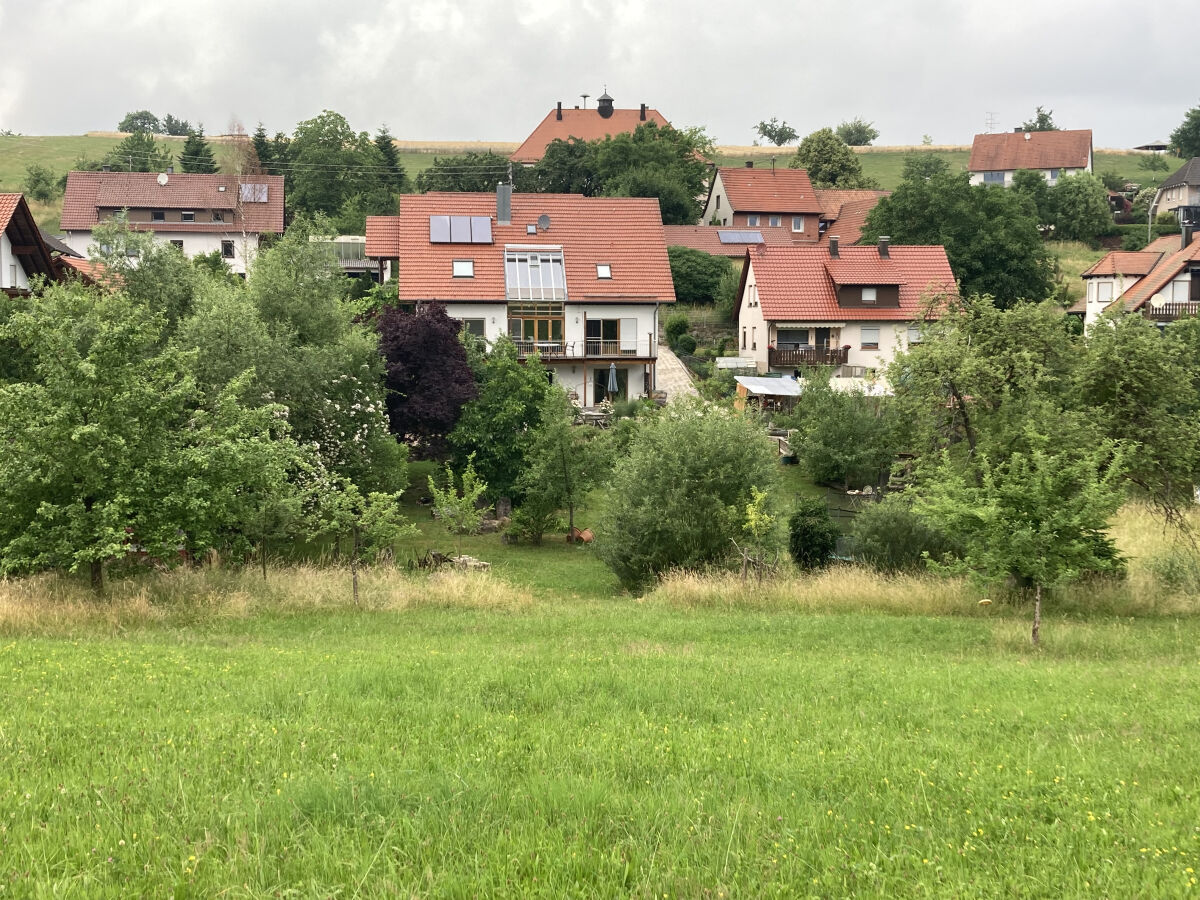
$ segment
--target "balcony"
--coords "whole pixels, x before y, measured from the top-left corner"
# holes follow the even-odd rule
[[[820,366],[835,366],[844,365],[848,358],[848,347],[820,347],[793,345],[794,346],[773,347],[768,350],[768,363],[770,368],[794,368]]]
[[[1200,315],[1200,301],[1185,301],[1181,302],[1169,302],[1158,308],[1154,308],[1149,302],[1143,306],[1142,311],[1145,317],[1157,322],[1169,322]]]
[[[600,340],[572,341],[559,342],[553,341],[514,340],[519,356],[523,358],[532,355],[535,351],[545,360],[571,359],[576,360],[599,359],[653,359],[657,357],[657,340],[648,337],[637,341]]]

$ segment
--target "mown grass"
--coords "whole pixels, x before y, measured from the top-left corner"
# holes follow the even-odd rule
[[[1184,896],[1194,891],[1200,840],[1200,770],[1194,765],[1200,637],[1195,592],[1154,583],[1155,561],[1179,546],[1146,509],[1129,507],[1113,529],[1132,566],[1126,587],[1050,598],[1041,652],[1028,647],[1028,608],[1010,599],[979,607],[979,587],[923,576],[884,578],[854,568],[767,584],[677,575],[640,600],[592,588],[563,593],[545,573],[573,552],[582,581],[598,563],[586,549],[504,547],[479,537],[478,556],[520,561],[483,575],[418,576],[387,569],[364,574],[360,607],[352,606],[346,569],[305,566],[242,571],[219,568],[114,580],[109,597],[96,601],[79,580],[50,576],[0,584],[0,886],[12,896],[743,896]]]

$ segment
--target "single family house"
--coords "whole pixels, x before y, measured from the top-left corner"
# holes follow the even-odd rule
[[[1200,157],[1193,157],[1166,179],[1159,187],[1152,206],[1152,216],[1185,208],[1192,208],[1200,212]],[[1193,214],[1188,223],[1194,226],[1200,223]]]
[[[975,135],[968,164],[971,185],[983,184],[1007,187],[1012,185],[1013,176],[1018,169],[1040,171],[1052,187],[1061,176],[1093,171],[1093,142],[1091,129],[1029,132],[1018,129],[1010,133],[986,134]]]
[[[171,243],[189,257],[218,251],[232,271],[245,275],[264,235],[284,233],[284,180],[283,176],[117,172],[107,171],[75,171],[68,174],[61,221],[64,243],[84,256],[93,242],[93,229],[102,222],[122,219],[134,230],[152,232],[158,241]]]
[[[816,242],[819,237],[819,224],[823,209],[805,169],[775,168],[755,168],[752,160],[744,168],[724,167],[716,169],[711,181],[703,215],[702,223],[735,228],[785,228],[793,241]]]
[[[31,286],[31,279],[40,276],[52,281],[58,278],[58,271],[23,194],[17,193],[0,193],[0,292],[12,296],[29,293]]]
[[[828,242],[815,245],[761,246],[748,250],[743,267],[736,324],[739,355],[755,359],[758,372],[796,373],[813,366],[836,367],[834,385],[841,388],[880,383],[884,370],[898,352],[919,339],[922,321],[936,317],[941,302],[958,295],[954,277],[942,246],[892,246],[886,237],[873,246],[841,246],[838,236],[830,236]]]

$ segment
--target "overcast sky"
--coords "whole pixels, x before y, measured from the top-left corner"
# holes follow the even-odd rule
[[[1011,130],[1043,104],[1062,128],[1093,128],[1096,147],[1128,147],[1168,136],[1200,98],[1195,49],[1196,0],[1011,0],[999,4],[958,0],[758,0],[754,3],[664,0],[440,0],[361,2],[165,0],[0,0],[0,127],[27,134],[70,134],[113,129],[126,111],[145,108],[204,124],[209,133],[224,132],[235,119],[251,132],[261,120],[272,134],[329,108],[344,114],[354,129],[374,132],[385,121],[399,139],[522,141],[558,99],[571,106],[608,88],[620,108],[647,102],[677,126],[703,125],[720,144],[751,144],[756,122],[776,115],[803,133],[858,116],[876,123],[880,144],[916,144],[927,134],[938,144],[968,144],[993,113],[996,130]]]

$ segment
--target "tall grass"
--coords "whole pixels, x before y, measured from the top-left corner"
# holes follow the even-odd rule
[[[359,575],[359,604],[353,604],[350,571],[340,567],[301,565],[269,569],[265,580],[258,569],[183,568],[168,572],[111,581],[104,595],[98,596],[80,579],[54,573],[0,581],[0,632],[64,633],[81,628],[105,627],[117,630],[154,624],[185,625],[208,619],[235,619],[262,615],[358,609],[392,611],[424,607],[486,609],[512,612],[532,604],[532,594],[486,572],[443,572],[418,576],[393,568],[364,569]]]

